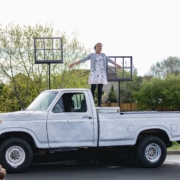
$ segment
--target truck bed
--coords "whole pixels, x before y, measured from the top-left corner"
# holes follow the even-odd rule
[[[98,111],[99,131],[99,145],[102,146],[113,145],[111,146],[118,145],[134,145],[138,136],[141,132],[144,132],[150,130],[161,130],[161,132],[165,132],[167,134],[170,141],[178,141],[180,138],[180,112],[152,112],[148,111],[144,112],[117,112],[117,108],[113,108],[111,112],[110,108],[111,109],[110,107],[109,110],[105,108],[106,109],[101,109]]]

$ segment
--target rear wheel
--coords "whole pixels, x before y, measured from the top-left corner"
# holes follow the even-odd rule
[[[12,138],[5,140],[0,146],[0,164],[5,168],[7,172],[22,172],[26,170],[30,165],[32,161],[33,155],[32,150],[30,146],[25,140],[18,138]]]
[[[139,163],[144,167],[154,168],[160,166],[164,161],[166,157],[167,153],[166,147],[164,142],[159,138],[155,136],[149,136],[143,139],[137,144],[136,149],[136,157]]]

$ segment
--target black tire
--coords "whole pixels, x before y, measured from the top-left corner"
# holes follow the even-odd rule
[[[13,137],[14,138],[10,138],[4,141],[0,144],[0,164],[5,168],[7,172],[13,173],[18,172],[23,172],[27,170],[31,163],[32,162],[33,154],[32,150],[29,144],[24,140],[19,138]]]
[[[139,141],[136,147],[136,152],[135,150],[136,158],[141,166],[149,168],[155,168],[160,166],[161,165],[162,165],[166,158],[167,152],[166,146],[164,142],[159,138],[155,136],[148,136]]]

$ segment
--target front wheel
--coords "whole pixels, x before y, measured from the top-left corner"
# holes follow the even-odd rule
[[[10,138],[6,140],[0,145],[0,164],[5,168],[7,172],[22,172],[26,170],[30,165],[32,161],[33,155],[32,150],[30,146],[25,140],[18,138]]]
[[[149,136],[139,141],[139,142],[136,147],[136,157],[139,163],[144,167],[152,168],[159,167],[163,163],[165,159],[167,154],[167,150],[164,142],[159,138],[155,136]]]

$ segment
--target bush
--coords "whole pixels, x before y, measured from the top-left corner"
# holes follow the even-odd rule
[[[108,95],[107,101],[113,102],[117,102],[116,94],[114,90],[114,86],[112,84],[110,91]]]

